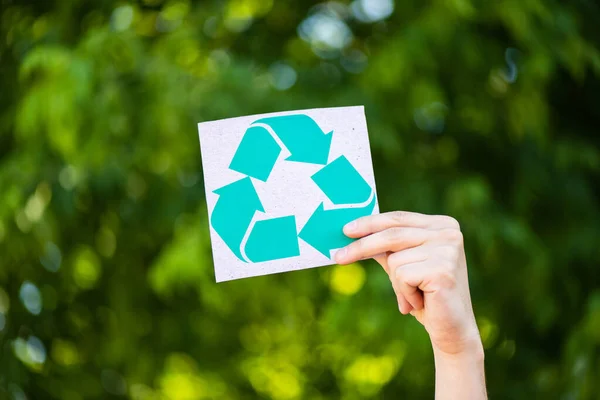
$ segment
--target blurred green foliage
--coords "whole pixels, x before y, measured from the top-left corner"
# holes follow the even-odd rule
[[[596,399],[600,390],[600,106],[600,6],[594,1],[486,0],[418,1],[362,0],[336,2],[253,0],[202,1],[176,0],[0,0],[0,399],[130,399],[136,400],[433,398],[433,357],[426,334],[413,319],[399,315],[387,276],[372,262],[342,267],[329,267],[219,284],[214,284],[196,122],[256,113],[327,106],[366,105],[381,211],[401,209],[455,216],[465,232],[474,305],[486,350],[487,378],[492,399]]]

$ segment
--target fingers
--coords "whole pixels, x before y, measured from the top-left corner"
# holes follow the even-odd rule
[[[424,292],[432,293],[442,288],[452,287],[456,281],[455,275],[451,267],[451,263],[441,260],[427,259],[427,255],[425,246],[406,250],[400,253],[396,253],[389,256],[387,263],[394,289],[399,299],[402,298],[406,300],[414,310],[418,311],[423,309],[424,305]]]
[[[411,306],[411,309],[417,310],[422,310],[424,306],[423,294],[418,287],[413,286],[409,285],[406,281],[401,279],[397,279],[399,289],[400,293],[406,300]]]
[[[344,232],[351,237],[362,237],[341,249],[335,254],[336,263],[345,264],[368,258],[375,258],[387,272],[396,293],[399,310],[402,314],[415,313],[422,316],[425,293],[435,293],[444,288],[451,288],[455,286],[459,275],[456,271],[463,271],[465,265],[462,237],[458,223],[453,218],[445,216],[431,216],[413,213],[396,212],[361,218],[344,227]]]
[[[393,273],[393,279],[399,282],[398,286],[402,293],[410,303],[412,290],[417,289],[424,293],[433,293],[445,289],[453,288],[456,284],[456,275],[453,266],[448,262],[437,260],[429,259],[424,261],[402,265],[396,268]]]
[[[420,262],[426,260],[430,257],[431,251],[430,247],[427,244],[407,249],[406,250],[394,253],[390,253],[386,260],[386,264],[389,271],[393,272],[397,268],[403,265]]]
[[[397,294],[398,307],[400,312],[404,315],[406,315],[413,311],[413,307],[412,306],[406,299],[402,294]]]
[[[391,279],[397,282],[396,286],[398,287],[399,292],[410,304],[414,310],[420,310],[424,307],[423,292],[416,286],[412,286],[404,279],[398,279],[398,273],[397,271],[401,266],[409,264],[419,264],[427,260],[428,256],[427,251],[427,246],[418,246],[420,247],[411,248],[397,253],[393,253],[388,257],[387,262],[388,268],[392,274]]]
[[[360,218],[347,224],[344,228],[344,232],[348,237],[356,238],[395,227],[407,227],[427,229],[442,229],[446,228],[459,229],[459,223],[453,218],[448,216],[438,215],[430,215],[408,212],[397,211],[380,214],[372,215]]]
[[[419,228],[391,228],[389,229],[366,236],[354,242],[338,251],[335,255],[335,261],[340,264],[348,264],[363,259],[372,257],[381,253],[394,252],[418,246],[422,244],[435,235],[432,231]]]
[[[416,311],[422,310],[424,306],[423,292],[419,288],[420,285],[425,277],[429,272],[427,269],[428,265],[427,261],[420,261],[395,268],[390,278],[394,281],[395,285],[400,294],[411,306]]]
[[[382,267],[388,275],[393,288],[396,295],[398,307],[400,312],[405,315],[411,313],[413,310],[413,306],[409,303],[401,292],[398,286],[398,282],[394,279],[394,275],[389,272],[394,270],[389,267],[388,260],[388,255],[394,253],[390,253],[386,254],[380,254],[373,257]]]
[[[397,302],[399,310],[403,315],[409,314],[413,309],[412,305],[407,300],[400,290],[399,281],[394,278],[393,272],[389,277],[391,283],[395,294],[396,294]]]

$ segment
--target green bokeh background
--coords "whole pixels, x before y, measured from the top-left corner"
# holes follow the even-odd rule
[[[403,210],[452,215],[460,221],[464,231],[474,306],[486,350],[487,381],[492,399],[597,399],[600,388],[600,98],[600,7],[596,1],[485,0],[409,1],[363,0],[334,2],[253,0],[202,1],[174,0],[0,0],[0,399],[89,399],[180,400],[203,399],[429,399],[433,397],[434,367],[428,336],[412,318],[399,315],[387,276],[374,262],[309,270],[218,284],[214,283],[196,122],[222,118],[294,109],[365,104],[381,211]]]

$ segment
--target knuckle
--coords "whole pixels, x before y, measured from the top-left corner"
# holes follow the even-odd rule
[[[451,263],[441,263],[437,273],[437,278],[441,285],[445,287],[452,287],[456,285],[456,276],[454,272],[454,265]]]
[[[445,287],[447,288],[451,288],[456,286],[456,279],[455,275],[449,273],[445,273],[443,276],[442,282]]]
[[[445,229],[441,231],[442,236],[450,243],[457,245],[462,245],[463,241],[463,236],[461,231],[457,229]]]
[[[453,217],[445,215],[437,215],[437,223],[442,226],[451,229],[455,229],[460,230],[460,225],[458,221]]]
[[[447,224],[452,228],[460,231],[460,223],[453,217],[449,216],[445,216]]]
[[[404,278],[404,273],[405,273],[404,269],[400,266],[400,267],[395,268],[394,273],[394,278],[395,278],[397,282],[402,282]]]
[[[386,230],[384,234],[385,239],[389,242],[394,242],[398,240],[401,237],[402,233],[402,228],[400,228],[394,227],[396,228],[391,228]]]
[[[444,259],[454,261],[458,259],[459,253],[458,249],[454,246],[443,246],[437,249],[440,256]]]
[[[456,263],[450,262],[452,261],[446,260],[445,259],[438,262],[439,268],[442,271],[447,272],[453,274],[456,267]]]
[[[405,219],[406,215],[406,213],[402,211],[394,211],[390,213],[391,219],[398,223],[402,223]]]

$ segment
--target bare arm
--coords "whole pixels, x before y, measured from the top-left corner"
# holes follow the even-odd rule
[[[432,342],[436,368],[436,400],[454,399],[487,400],[484,371],[484,352],[471,304],[465,253],[459,224],[453,218],[445,216],[434,216],[405,212],[393,212],[364,217],[350,223],[344,229],[344,234],[359,239],[336,253],[336,263],[347,264],[373,256],[388,273],[396,294],[400,313],[413,315],[425,328]]]

